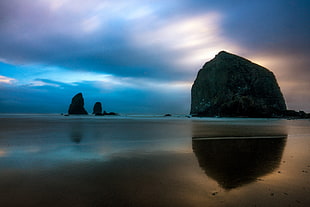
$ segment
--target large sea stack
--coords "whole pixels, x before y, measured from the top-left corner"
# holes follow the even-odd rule
[[[69,108],[68,113],[71,114],[88,114],[84,107],[84,99],[82,93],[79,93],[75,95],[72,99],[72,101]]]
[[[198,74],[191,91],[191,115],[198,116],[207,116],[212,117],[216,116],[235,117],[274,117],[281,116],[286,110],[286,104],[275,77],[272,72],[265,68],[239,56],[222,51],[213,59],[205,64]]]

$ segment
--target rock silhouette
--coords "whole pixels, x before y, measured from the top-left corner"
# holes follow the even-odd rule
[[[280,166],[287,139],[287,128],[279,123],[280,122],[275,120],[266,122],[254,122],[257,124],[248,124],[247,121],[240,121],[239,124],[228,124],[224,122],[216,122],[207,124],[203,122],[193,125],[192,132],[192,148],[195,155],[201,168],[209,178],[213,179],[223,188],[227,190],[240,187],[247,184],[257,181],[261,177],[273,172]]]
[[[93,108],[93,114],[100,115],[102,114],[102,106],[101,102],[96,102]]]
[[[282,115],[286,110],[286,104],[275,77],[273,73],[267,69],[239,56],[222,51],[213,59],[205,64],[199,72],[191,90],[191,115],[204,116],[251,117],[277,117]]]
[[[105,111],[104,110],[103,115],[113,115],[111,116],[115,115],[118,115],[118,113],[112,112],[107,112]]]
[[[206,140],[193,140],[192,143],[193,150],[198,160],[200,167],[203,169],[207,176],[218,182],[221,187],[227,190],[243,186],[243,185],[254,182],[260,177],[273,172],[273,171],[279,167],[286,142],[286,136],[274,138],[259,138],[257,139],[249,137],[245,137],[236,139],[227,139],[223,138]]]
[[[84,99],[82,93],[79,93],[75,95],[72,99],[72,101],[69,107],[68,113],[71,114],[88,114],[84,107]]]

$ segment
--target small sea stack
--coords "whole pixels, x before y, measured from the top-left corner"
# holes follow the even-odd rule
[[[101,115],[102,113],[102,106],[101,102],[96,102],[94,105],[93,110],[93,114],[97,115]]]
[[[68,114],[88,114],[84,107],[84,99],[82,93],[79,93],[75,95],[72,99],[72,101],[69,107]]]

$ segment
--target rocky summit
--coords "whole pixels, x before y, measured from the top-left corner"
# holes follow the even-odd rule
[[[75,95],[72,99],[72,101],[69,107],[68,113],[71,114],[88,114],[84,107],[84,99],[82,93],[79,93]]]
[[[196,116],[207,116],[212,117],[216,116],[227,117],[277,117],[282,115],[286,110],[286,104],[275,77],[273,73],[267,69],[248,60],[239,56],[222,51],[216,55],[216,57],[210,61],[204,64],[203,68],[199,71],[191,90],[191,115]]]

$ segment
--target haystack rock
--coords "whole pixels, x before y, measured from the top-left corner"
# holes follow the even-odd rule
[[[286,104],[275,77],[272,72],[265,68],[239,56],[222,51],[213,59],[205,64],[199,72],[191,90],[191,115],[202,116],[250,117],[274,117],[281,116],[286,110]]]
[[[69,108],[68,113],[71,114],[88,114],[86,110],[84,108],[84,99],[82,93],[79,93],[75,95],[72,99],[72,101]]]
[[[99,115],[102,114],[102,106],[101,102],[96,102],[93,108],[93,114]]]

